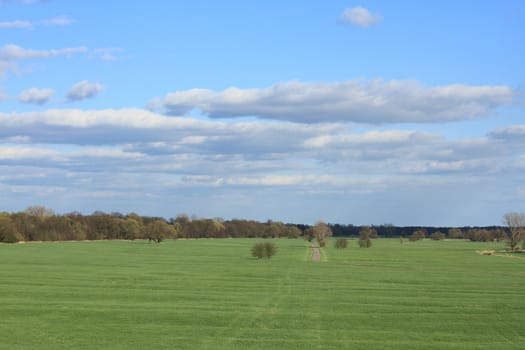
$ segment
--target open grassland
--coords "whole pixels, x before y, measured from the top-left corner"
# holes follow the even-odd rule
[[[391,349],[523,349],[525,345],[525,259],[480,255],[475,252],[490,249],[502,250],[503,244],[459,241],[426,241],[400,243],[397,239],[376,239],[371,249],[358,249],[355,241],[350,241],[347,250],[336,250],[331,243],[321,253],[321,263],[310,262],[311,250],[305,241],[283,239],[275,241],[279,248],[278,254],[270,260],[257,260],[250,257],[250,246],[261,240],[239,239],[218,240],[182,240],[151,244],[144,241],[120,241],[41,243],[0,245],[0,349]]]

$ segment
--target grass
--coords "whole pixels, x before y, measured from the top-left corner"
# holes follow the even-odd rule
[[[359,249],[356,240],[350,240],[348,249],[336,250],[331,242],[322,251],[322,263],[309,262],[310,253],[306,241],[284,239],[276,241],[280,251],[271,260],[251,258],[250,247],[259,240],[240,239],[226,240],[182,240],[151,244],[144,241],[126,241],[39,243],[0,246],[1,267],[0,272],[0,349],[391,349],[522,349],[525,341],[525,259],[480,255],[475,252],[489,249],[502,250],[503,244],[459,241],[425,241],[399,243],[398,239],[375,239],[371,249]]]

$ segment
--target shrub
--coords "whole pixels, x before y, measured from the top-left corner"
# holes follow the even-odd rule
[[[433,233],[430,236],[431,239],[434,240],[442,240],[446,237],[445,236],[442,232],[437,231]]]
[[[260,259],[264,257],[264,243],[256,243],[251,249],[251,254],[252,256],[257,258]]]
[[[422,239],[425,238],[426,234],[424,230],[423,229],[419,229],[412,233],[412,234],[409,239],[411,241],[417,241]]]
[[[463,238],[463,233],[460,229],[456,228],[452,228],[448,230],[448,237],[452,239],[459,239]]]
[[[358,241],[358,244],[360,248],[370,248],[372,244],[372,242],[370,238],[364,239],[360,238]]]
[[[489,242],[493,240],[493,238],[491,232],[485,229],[472,229],[467,232],[468,237],[471,241],[484,242]]]
[[[277,246],[273,243],[269,242],[265,242],[267,243],[264,243],[264,248],[265,256],[268,260],[269,259],[274,255],[277,253]]]
[[[10,231],[3,237],[2,242],[7,243],[16,243],[24,240],[24,237],[17,231]]]
[[[167,223],[163,220],[158,219],[150,223],[145,227],[144,234],[145,238],[151,241],[158,243],[162,242],[165,238],[176,238],[176,233],[175,228]]]
[[[259,259],[264,258],[270,259],[271,257],[277,253],[277,247],[274,243],[268,242],[264,242],[266,243],[256,243],[251,249],[251,255]]]
[[[346,238],[337,238],[335,242],[335,247],[338,249],[343,249],[347,248],[348,242]]]
[[[25,240],[23,236],[18,230],[15,224],[11,220],[8,216],[3,216],[3,214],[0,218],[0,242],[9,243],[14,243]]]
[[[373,232],[371,228],[367,226],[362,226],[360,229],[360,236],[358,242],[359,247],[362,248],[367,248],[371,247],[372,243],[370,237]]]

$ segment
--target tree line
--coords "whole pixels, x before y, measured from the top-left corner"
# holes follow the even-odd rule
[[[296,225],[273,221],[261,222],[250,220],[235,219],[226,221],[219,218],[213,219],[204,219],[180,215],[169,220],[159,217],[153,217],[143,216],[133,213],[128,214],[96,212],[90,215],[86,215],[76,212],[60,215],[55,214],[51,209],[34,205],[22,212],[10,213],[0,212],[0,242],[14,243],[21,241],[53,241],[122,239],[126,240],[143,239],[159,242],[165,239],[188,238],[241,238],[245,237],[264,238],[299,238],[303,233]]]
[[[40,206],[30,206],[25,211],[12,213],[0,212],[0,242],[90,240],[125,239],[125,240],[146,239],[159,242],[165,239],[188,238],[296,238],[303,237],[309,240],[315,239],[319,241],[320,246],[324,246],[327,237],[331,236],[359,238],[365,229],[371,239],[379,237],[405,237],[411,240],[426,238],[437,239],[449,238],[458,239],[468,239],[474,241],[509,241],[513,250],[524,237],[525,214],[513,213],[505,214],[504,219],[505,226],[473,227],[426,227],[416,226],[400,227],[389,224],[365,226],[317,223],[313,226],[272,221],[260,222],[253,220],[236,219],[228,220],[190,217],[184,214],[168,219],[157,217],[141,216],[134,213],[129,214],[96,212],[90,215],[84,215],[78,212],[58,215],[48,208]]]

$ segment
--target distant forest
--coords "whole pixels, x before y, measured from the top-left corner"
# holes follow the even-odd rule
[[[180,215],[168,220],[164,218],[143,216],[134,213],[128,214],[96,212],[88,216],[77,212],[57,216],[51,209],[40,206],[32,206],[21,212],[9,213],[0,211],[0,242],[11,243],[22,241],[70,241],[122,239],[126,240],[147,239],[159,242],[165,239],[190,238],[299,238],[309,229],[310,225],[277,222],[269,220],[265,222],[240,219],[225,220],[218,218],[206,219]],[[427,237],[435,239],[452,238],[479,241],[505,240],[508,234],[506,228],[497,226],[483,227],[429,227],[413,226],[401,227],[388,224],[367,226],[375,237]],[[344,237],[358,237],[363,226],[336,224],[328,224],[333,236]]]

